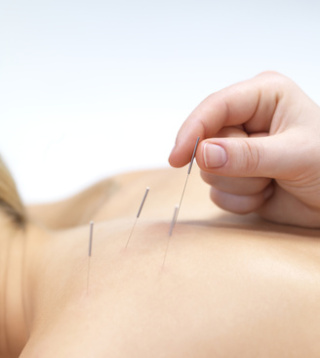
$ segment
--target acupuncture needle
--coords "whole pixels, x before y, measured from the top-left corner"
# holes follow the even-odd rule
[[[166,247],[164,256],[162,265],[162,269],[163,269],[165,262],[167,254],[170,241],[170,239],[172,235],[173,229],[175,225],[175,221],[176,222],[179,209],[179,207],[180,206],[176,205],[174,211],[173,217],[171,223],[169,232],[169,236],[168,238]]]
[[[127,249],[129,243],[135,227],[138,219],[140,215],[142,210],[148,194],[150,189],[151,188],[147,187],[144,195],[137,213],[135,221],[133,225],[129,236],[126,244],[125,249]]]
[[[178,218],[179,213],[183,199],[188,181],[191,171],[193,163],[196,153],[198,145],[200,138],[200,136],[198,136],[196,142],[191,159],[188,170],[186,178],[183,189],[177,211],[174,217],[175,219],[171,224],[169,234],[169,236],[171,236],[176,222]]]
[[[87,279],[87,292],[88,294],[89,285],[90,267],[91,257],[92,253],[92,249],[93,233],[93,229],[94,223],[92,220],[90,223],[89,246],[88,249],[88,262]]]

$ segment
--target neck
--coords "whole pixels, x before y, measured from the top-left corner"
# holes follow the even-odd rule
[[[29,296],[31,274],[30,269],[30,237],[29,233],[33,231],[28,228],[24,229],[17,227],[4,215],[0,214],[0,228],[1,232],[0,237],[0,357],[9,357],[11,358],[18,357],[27,341],[30,328],[30,313]]]

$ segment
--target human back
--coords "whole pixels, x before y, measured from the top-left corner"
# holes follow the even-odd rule
[[[185,170],[158,170],[124,174],[111,179],[113,192],[93,217],[95,224],[93,250],[91,261],[89,291],[86,286],[87,264],[88,224],[56,233],[42,241],[42,246],[36,295],[38,303],[30,338],[22,357],[31,357],[36,353],[43,357],[66,356],[162,357],[233,357],[237,355],[244,357],[286,357],[318,356],[320,351],[318,340],[320,309],[318,302],[320,276],[318,231],[268,223],[254,215],[238,216],[226,213],[212,205],[208,199],[207,186],[199,181],[196,166],[189,179],[178,220],[170,239],[168,233],[174,204],[184,184]],[[150,186],[150,193],[127,250],[125,246],[146,184]],[[58,351],[50,352],[50,346],[59,346]],[[164,263],[165,251],[169,240],[168,252]],[[68,343],[58,345],[65,338]]]

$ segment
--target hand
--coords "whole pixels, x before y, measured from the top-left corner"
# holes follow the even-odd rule
[[[250,80],[232,86],[211,95],[194,110],[182,126],[178,134],[175,146],[169,158],[170,164],[175,167],[181,167],[190,161],[196,138],[200,136],[196,159],[201,171],[202,178],[211,186],[211,198],[219,207],[232,212],[242,214],[256,212],[264,218],[276,222],[320,229],[320,108],[289,79],[277,73],[266,72]]]

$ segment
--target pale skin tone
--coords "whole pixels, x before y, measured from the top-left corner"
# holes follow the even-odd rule
[[[3,217],[0,225],[3,229],[0,244],[12,256],[8,279],[13,283],[2,290],[7,297],[18,297],[15,301],[5,299],[7,316],[5,331],[0,331],[0,357],[16,357],[22,349],[21,358],[48,357],[224,357],[318,357],[320,353],[320,259],[319,230],[314,228],[287,226],[264,221],[254,214],[240,216],[226,213],[211,203],[208,193],[208,187],[201,179],[199,169],[194,166],[165,263],[162,267],[174,205],[179,201],[186,174],[186,168],[134,173],[119,176],[101,183],[75,197],[56,204],[29,208],[30,221],[25,231],[14,229]],[[150,186],[150,193],[127,251],[124,247],[146,186]],[[95,220],[93,252],[90,264],[90,279],[87,291],[89,220]],[[178,146],[174,165],[182,165],[184,159]],[[197,156],[200,167],[204,144],[201,142]],[[231,130],[232,135],[244,135],[238,127]],[[13,237],[15,250],[8,249],[8,243]],[[0,273],[4,271],[4,259],[0,263]],[[4,314],[0,312],[0,323]]]
[[[211,187],[211,198],[217,205],[231,212],[239,213],[258,212],[262,217],[275,222],[318,228],[320,227],[320,108],[304,94],[298,86],[289,79],[276,73],[264,73],[252,79],[238,84],[211,95],[198,106],[184,123],[177,137],[176,145],[169,159],[172,166],[179,167],[187,163],[196,138],[200,136],[202,141],[197,152],[197,161],[202,171],[203,178]]]

